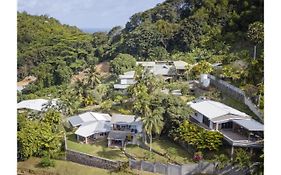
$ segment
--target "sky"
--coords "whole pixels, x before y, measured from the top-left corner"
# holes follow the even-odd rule
[[[35,15],[42,15],[46,14],[57,19],[64,24],[74,25],[80,28],[111,28],[115,26],[125,26],[126,23],[133,14],[152,8],[165,0],[18,0],[17,6],[19,11],[25,11],[30,14]]]

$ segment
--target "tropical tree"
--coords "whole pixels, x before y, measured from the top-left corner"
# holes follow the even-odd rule
[[[202,61],[201,61],[194,65],[190,71],[191,72],[191,76],[196,77],[201,74],[207,74],[212,72],[213,70],[213,69],[212,65],[208,62],[204,60]]]
[[[88,69],[86,75],[87,77],[86,82],[87,86],[91,88],[95,88],[97,85],[101,83],[101,80],[99,78],[99,73],[97,71],[95,66],[93,65],[91,65]]]
[[[160,134],[162,130],[164,124],[163,122],[163,118],[162,116],[163,110],[159,108],[160,109],[155,109],[152,113],[151,108],[150,110],[148,106],[145,106],[144,111],[144,113],[142,117],[143,125],[143,127],[147,135],[149,136],[150,140],[150,152],[152,148],[152,135],[153,133],[158,134]]]
[[[255,22],[250,24],[248,30],[248,37],[250,40],[254,45],[254,51],[253,58],[256,59],[256,49],[258,44],[262,44],[264,40],[264,26],[262,22],[258,21]]]
[[[238,165],[238,166],[242,168],[245,167],[249,167],[251,163],[251,157],[249,153],[247,153],[247,151],[241,148],[235,150],[235,154],[234,163]]]
[[[124,54],[120,53],[110,62],[110,67],[111,65],[112,72],[118,75],[125,73],[127,71],[133,70],[133,69],[136,65],[136,59],[132,56],[128,54]]]

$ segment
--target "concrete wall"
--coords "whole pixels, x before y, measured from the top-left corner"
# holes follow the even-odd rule
[[[110,170],[118,168],[118,167],[123,163],[119,161],[115,161],[99,157],[94,156],[79,152],[71,150],[67,149],[69,150],[66,150],[66,160],[74,162],[85,165],[101,168]]]
[[[208,162],[191,163],[187,164],[180,165],[170,164],[154,163],[146,161],[139,161],[131,159],[129,161],[129,165],[132,169],[136,169],[150,172],[162,174],[167,175],[182,175],[203,174],[214,174],[241,175],[245,175],[248,173],[248,169],[240,169],[236,167],[231,166],[231,165],[227,166],[223,169],[220,170],[216,169],[214,163]]]

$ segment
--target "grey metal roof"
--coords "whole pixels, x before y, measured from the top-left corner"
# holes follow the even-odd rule
[[[231,107],[226,105],[219,102],[214,101],[210,100],[202,100],[202,101],[190,103],[189,104],[191,108],[207,117],[207,118],[212,119],[225,115],[230,114],[241,116],[248,116],[248,115]]]
[[[246,119],[250,119],[250,117],[248,116],[244,116],[236,115],[228,114],[226,115],[225,115],[211,119],[211,121],[216,123],[219,122],[223,122],[231,120],[237,120]]]
[[[250,131],[264,131],[264,125],[260,123],[253,119],[249,119],[251,120],[233,120],[233,122],[234,122],[241,126]]]
[[[108,139],[115,140],[125,140],[127,135],[130,135],[131,133],[127,131],[123,131],[113,130],[114,131],[110,131],[108,137]]]
[[[93,122],[90,122],[84,123],[76,130],[75,134],[79,135],[80,136],[87,137],[92,135],[96,133],[100,133],[109,132],[111,127],[110,128],[110,123],[105,121],[97,121]]]
[[[110,121],[111,119],[110,115],[105,113],[91,112],[86,112],[81,114],[68,118],[68,120],[71,124],[71,125],[75,127],[80,125],[84,123],[98,121]]]
[[[83,121],[79,116],[71,116],[73,117],[69,117],[68,120],[71,124],[74,128],[75,127],[80,125],[84,122]]]
[[[116,114],[112,114],[111,122],[114,123],[130,123],[138,121],[140,121],[140,118],[137,118],[135,121],[135,115],[128,115]]]

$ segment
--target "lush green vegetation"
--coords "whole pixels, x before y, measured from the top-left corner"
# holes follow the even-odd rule
[[[39,119],[34,118],[33,120],[28,119],[26,113],[20,114],[18,116],[18,129],[17,133],[18,151],[18,158],[23,161],[31,156],[37,156],[42,157],[42,156],[50,158],[58,158],[61,152],[63,147],[62,143],[63,137],[63,131],[61,123],[61,117],[60,113],[52,110],[48,110],[48,111],[39,117]],[[37,115],[34,117],[38,117]]]

